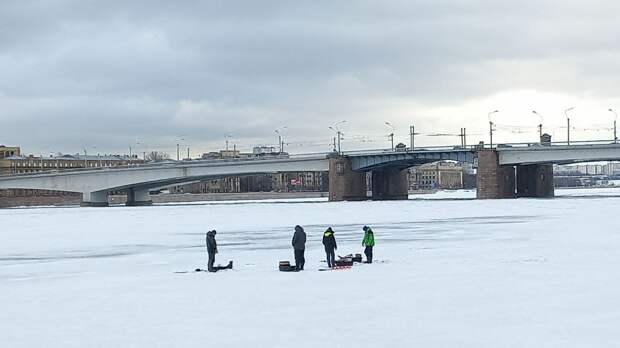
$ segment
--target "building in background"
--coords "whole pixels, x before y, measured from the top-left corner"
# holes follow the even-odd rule
[[[28,156],[14,155],[8,157],[0,158],[0,174],[5,175],[28,174],[49,171],[67,170],[85,168],[111,167],[131,165],[144,163],[144,159],[140,159],[136,156],[116,155],[102,155],[90,156],[75,154],[77,155],[61,155],[45,157],[29,155]]]
[[[409,181],[411,190],[424,190],[447,189],[460,189],[464,187],[464,168],[460,164],[453,162],[433,162],[435,163],[424,164],[419,166],[413,167],[409,169]]]
[[[20,156],[21,152],[20,147],[8,147],[4,145],[0,145],[0,159],[1,159],[14,156]]]
[[[564,165],[554,165],[554,185],[557,187],[587,187],[594,186],[603,187],[620,185],[620,163],[612,162],[607,163],[591,163]]]
[[[327,192],[329,189],[328,179],[329,177],[328,172],[285,172],[287,173],[265,174],[260,174],[209,179],[190,184],[177,185],[169,188],[169,192],[175,194],[190,193],[194,194],[217,193],[235,193],[258,192]]]

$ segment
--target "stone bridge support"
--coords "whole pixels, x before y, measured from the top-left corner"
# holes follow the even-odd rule
[[[126,206],[148,206],[152,205],[152,201],[150,197],[149,190],[145,189],[129,188],[127,192],[127,199]]]
[[[548,198],[554,196],[553,169],[553,164],[540,164],[536,165],[517,165],[517,197],[527,197]]]
[[[489,149],[485,149],[478,152],[477,187],[477,199],[491,199],[512,198],[516,198],[515,189],[515,170],[514,166],[499,166],[499,159],[497,151]]]
[[[353,171],[351,167],[351,159],[344,156],[334,156],[329,159],[329,201],[353,201],[366,200],[366,174],[362,172]]]
[[[83,195],[81,205],[83,207],[105,207],[109,206],[108,199],[108,191],[97,191],[95,192],[83,192]]]
[[[408,189],[409,185],[408,178],[408,171],[397,168],[386,168],[372,171],[372,200],[408,200]]]

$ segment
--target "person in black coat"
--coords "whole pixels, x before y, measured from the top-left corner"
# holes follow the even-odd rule
[[[210,272],[216,272],[216,269],[214,268],[215,256],[218,252],[217,245],[216,239],[215,241],[216,230],[211,230],[213,231],[209,231],[206,235],[206,244],[208,255],[208,266],[207,270]]]
[[[295,231],[292,240],[292,245],[294,249],[295,260],[296,270],[304,270],[305,258],[304,254],[305,252],[306,234],[301,226],[295,226]]]
[[[337,246],[336,241],[334,236],[334,232],[330,226],[324,233],[322,242],[325,248],[327,263],[329,268],[333,268],[335,265],[335,250],[337,250]]]

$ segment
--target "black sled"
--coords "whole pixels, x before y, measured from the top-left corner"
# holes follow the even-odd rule
[[[289,261],[280,261],[279,264],[279,271],[284,272],[297,272],[299,271],[296,266],[292,266]]]

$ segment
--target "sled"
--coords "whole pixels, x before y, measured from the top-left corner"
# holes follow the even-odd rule
[[[297,266],[292,266],[289,261],[280,261],[279,264],[279,271],[284,272],[296,272],[300,271],[295,267]]]

